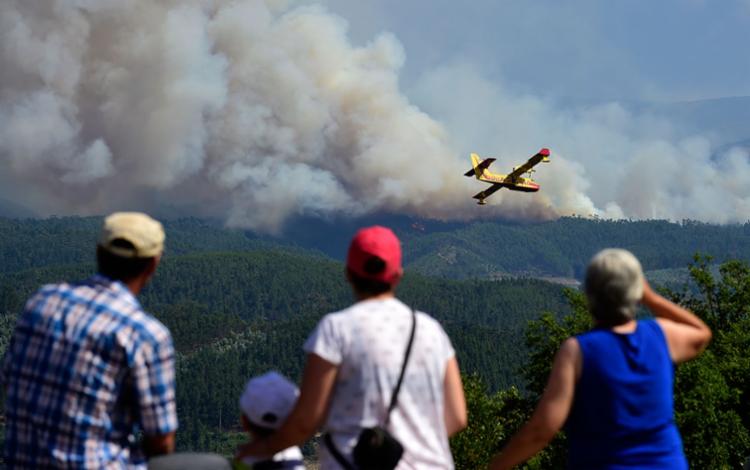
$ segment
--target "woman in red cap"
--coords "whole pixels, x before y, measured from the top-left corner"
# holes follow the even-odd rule
[[[358,302],[346,309],[326,315],[303,345],[307,355],[299,399],[290,416],[277,432],[268,438],[241,446],[238,455],[268,456],[309,439],[321,426],[326,435],[319,456],[322,469],[367,468],[362,462],[355,463],[354,451],[363,430],[380,426],[388,431],[404,448],[397,469],[450,469],[454,466],[447,438],[465,427],[467,422],[466,406],[458,366],[450,340],[440,325],[427,314],[415,311],[395,297],[395,289],[403,274],[400,241],[390,229],[375,226],[360,230],[352,240],[347,257],[347,278]]]

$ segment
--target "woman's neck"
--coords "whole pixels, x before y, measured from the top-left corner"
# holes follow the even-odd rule
[[[637,322],[634,318],[633,320],[629,320],[624,323],[622,323],[615,325],[609,325],[598,323],[597,326],[601,328],[606,328],[611,330],[617,333],[631,333],[636,330],[637,326]]]
[[[395,296],[395,290],[391,290],[380,294],[372,295],[360,294],[355,291],[355,298],[359,301],[382,300],[396,297]]]

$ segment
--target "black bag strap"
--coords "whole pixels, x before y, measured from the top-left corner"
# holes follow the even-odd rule
[[[346,470],[357,470],[340,452],[333,442],[332,438],[330,433],[325,433],[323,437],[324,443],[331,454],[338,463]]]
[[[285,470],[297,468],[304,467],[304,461],[300,459],[296,459],[294,460],[278,461],[268,460],[257,462],[252,465],[252,470]]]
[[[412,319],[412,325],[409,339],[399,377],[395,386],[387,412],[384,427],[388,426],[391,412],[397,405],[397,398],[401,387],[412,348],[415,335],[417,317],[415,309],[411,307]],[[324,443],[328,450],[337,462],[346,470],[357,470],[341,453],[335,445],[329,432],[325,433],[323,437]]]
[[[412,315],[412,325],[409,339],[399,377],[393,392],[390,404],[388,408],[386,418],[383,426],[387,428],[392,410],[397,406],[397,398],[401,387],[412,348],[415,335],[416,323],[417,319],[415,309],[412,307],[411,311]]]

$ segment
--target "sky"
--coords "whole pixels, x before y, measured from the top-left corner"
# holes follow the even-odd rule
[[[743,0],[710,1],[706,0],[572,0],[563,2],[551,0],[479,0],[461,3],[447,0],[422,1],[370,0],[359,1],[329,0],[324,4],[348,20],[354,42],[364,43],[383,30],[396,34],[407,53],[403,77],[407,86],[428,70],[450,61],[463,61],[473,64],[488,78],[506,81],[519,90],[560,99],[591,101],[633,100],[638,101],[683,101],[750,95],[750,54],[747,50],[750,24],[750,2]]]
[[[0,214],[4,207],[41,216],[101,214],[116,210],[144,210],[160,217],[201,216],[222,219],[227,225],[274,233],[297,215],[330,218],[389,213],[444,220],[507,219],[546,220],[571,214],[609,218],[695,220],[717,223],[745,222],[750,219],[750,130],[750,83],[746,79],[750,70],[750,0],[593,1],[449,1],[119,0],[6,0],[0,4],[0,203]],[[462,175],[469,167],[469,151],[497,158],[492,170],[505,172],[543,147],[551,148],[551,161],[534,175],[543,189],[531,195],[499,191],[481,208],[470,197],[485,185]]]

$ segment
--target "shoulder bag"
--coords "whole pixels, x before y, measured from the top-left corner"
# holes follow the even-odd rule
[[[354,465],[347,461],[335,446],[329,432],[324,435],[324,442],[329,451],[338,463],[346,470],[391,470],[395,468],[403,454],[403,446],[387,429],[391,413],[397,404],[397,399],[402,383],[414,340],[416,325],[416,312],[412,307],[412,326],[410,335],[399,377],[393,392],[390,404],[388,408],[385,420],[383,425],[362,429],[353,451]]]

